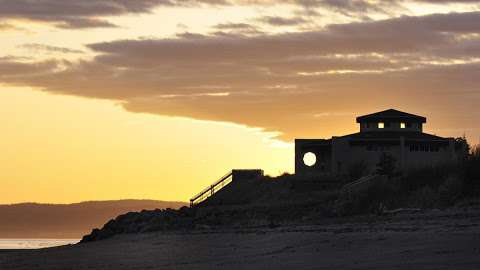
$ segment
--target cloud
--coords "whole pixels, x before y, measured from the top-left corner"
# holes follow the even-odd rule
[[[206,5],[211,6],[244,5],[271,5],[279,2],[291,4],[306,8],[312,6],[330,8],[343,11],[380,9],[381,3],[371,4],[367,1],[327,0],[287,0],[283,1],[263,0],[254,1],[248,0],[91,0],[87,1],[69,0],[38,0],[34,1],[26,0],[0,0],[0,22],[15,19],[28,20],[37,22],[48,23],[60,28],[72,29],[76,29],[100,27],[117,27],[114,24],[108,21],[108,17],[129,14],[151,13],[155,8],[162,7],[201,7]],[[272,17],[270,20],[272,24],[293,24],[295,20],[289,19],[284,19]],[[2,25],[7,26],[3,22]]]
[[[314,15],[318,16],[320,11],[324,10],[341,14],[342,15],[363,20],[371,20],[370,15],[375,13],[379,14],[394,15],[400,11],[405,12],[406,10],[403,6],[404,2],[409,2],[409,0],[336,0],[287,0],[286,2],[297,6],[303,9],[303,14],[310,15]]]
[[[15,26],[14,26],[10,24],[5,23],[1,23],[0,26],[0,31],[10,30],[15,29]]]
[[[238,23],[226,22],[228,23],[224,23],[218,24],[213,26],[213,28],[218,30],[219,31],[215,31],[210,35],[217,36],[230,37],[241,36],[246,35],[247,36],[264,34],[264,32],[259,29],[260,28],[252,24],[244,23]]]
[[[402,17],[379,21],[331,25],[317,31],[252,36],[234,35],[204,35],[200,37],[186,36],[174,39],[119,40],[86,45],[98,55],[92,60],[69,63],[16,64],[6,60],[3,65],[9,75],[0,77],[3,82],[18,85],[28,85],[56,93],[117,100],[129,111],[188,117],[205,120],[233,122],[283,132],[282,139],[289,140],[296,136],[319,137],[345,132],[344,121],[353,121],[352,116],[341,112],[367,112],[373,107],[396,107],[422,114],[441,113],[447,108],[456,114],[446,115],[439,123],[453,127],[457,125],[478,126],[471,114],[478,112],[480,73],[480,37],[480,12],[427,15],[422,17]],[[327,111],[331,117],[319,117]]]
[[[0,21],[0,32],[12,31],[25,32],[31,32],[26,29],[9,23],[1,23]]]
[[[95,61],[103,64],[133,67],[180,65],[185,62],[198,64],[207,63],[223,63],[234,62],[238,64],[251,61],[258,63],[264,60],[269,61],[300,56],[336,54],[383,53],[414,53],[421,50],[427,51],[457,44],[454,35],[460,33],[475,33],[480,30],[480,11],[470,13],[454,13],[446,15],[442,14],[419,17],[403,17],[381,21],[335,25],[327,26],[325,30],[250,37],[212,37],[194,40],[186,39],[121,40],[87,45],[93,50],[101,54]]]
[[[478,4],[478,0],[413,0],[411,1],[418,2],[423,2],[435,4],[455,3],[474,3]]]
[[[347,12],[356,12],[360,11],[364,12],[379,11],[383,11],[386,4],[390,5],[395,4],[395,1],[377,1],[355,0],[297,0],[296,3],[300,5],[311,7],[323,7],[333,9],[338,11]]]
[[[94,19],[90,18],[68,18],[66,19],[60,23],[56,23],[55,25],[59,28],[68,29],[72,29],[93,28],[114,28],[118,27],[118,26],[105,20]]]
[[[98,17],[112,16],[133,13],[148,13],[154,8],[160,6],[169,6],[177,3],[167,0],[91,0],[87,1],[67,0],[38,0],[34,1],[26,0],[0,0],[0,20],[19,19],[51,23],[62,28],[78,28],[101,27],[113,27],[114,25]]]
[[[0,0],[0,22],[15,19],[19,19],[45,23],[50,23],[59,28],[74,29],[101,27],[117,27],[103,17],[118,16],[128,14],[134,14],[149,13],[158,7],[200,7],[203,5],[211,5],[216,6],[220,5],[253,4],[246,1],[206,0],[90,0],[86,1],[70,0]]]
[[[244,29],[249,29],[256,28],[256,27],[250,24],[244,23],[221,23],[223,24],[218,24],[213,27],[222,30],[226,30],[239,29],[243,30]]]
[[[442,0],[438,1],[428,0],[386,0],[378,1],[356,0],[284,0],[280,1],[270,0],[91,0],[87,1],[67,0],[0,0],[0,22],[15,19],[27,20],[51,24],[59,28],[72,29],[103,27],[118,27],[107,20],[110,17],[131,14],[151,13],[155,8],[164,7],[193,7],[216,6],[248,5],[269,6],[276,4],[288,4],[302,8],[305,14],[317,14],[317,9],[324,9],[336,12],[351,17],[370,19],[368,14],[373,13],[393,14],[397,11],[402,9],[402,4],[410,2],[426,2],[439,4],[458,3],[473,3],[477,1],[461,0]],[[274,16],[264,17],[264,22],[274,25],[294,25],[304,23],[305,19],[300,17],[290,18],[285,18]],[[0,25],[8,25],[4,23]]]
[[[36,43],[27,43],[29,44],[25,44],[18,46],[18,47],[38,52],[44,51],[43,52],[55,53],[74,54],[79,54],[84,53],[83,51],[79,50],[61,47],[42,44]]]
[[[48,76],[52,74],[58,66],[58,62],[53,60],[49,61],[35,62],[36,63],[28,62],[22,62],[19,60],[26,60],[13,57],[4,57],[0,59],[0,80],[6,82],[19,80],[22,81],[25,79],[25,76],[33,76],[41,74],[44,74]]]
[[[302,24],[307,22],[308,21],[300,17],[292,17],[288,18],[286,17],[270,16],[266,16],[259,19],[259,20],[265,23],[275,26],[292,26]]]

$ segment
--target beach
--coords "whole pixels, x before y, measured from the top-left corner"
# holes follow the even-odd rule
[[[206,228],[202,230],[174,232],[161,232],[119,235],[107,240],[44,249],[12,251],[0,253],[0,269],[189,269],[480,269],[480,210],[474,209],[462,210],[454,209],[446,211],[435,210],[419,213],[408,213],[370,220],[363,218],[340,224],[296,225],[273,228]]]

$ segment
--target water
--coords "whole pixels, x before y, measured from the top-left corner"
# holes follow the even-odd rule
[[[51,247],[78,243],[80,239],[0,239],[0,249],[35,249]]]

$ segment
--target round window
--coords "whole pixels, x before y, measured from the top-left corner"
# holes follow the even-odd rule
[[[310,152],[306,153],[305,153],[303,157],[303,161],[306,166],[311,166],[315,165],[316,161],[316,155],[314,153]]]

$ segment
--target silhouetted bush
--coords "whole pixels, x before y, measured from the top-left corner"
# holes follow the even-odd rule
[[[365,160],[361,160],[354,163],[348,167],[347,171],[351,181],[357,180],[364,176],[368,175],[369,171],[368,170],[368,165],[366,161]]]
[[[447,207],[454,204],[456,200],[462,196],[464,189],[464,181],[459,176],[455,176],[451,175],[438,187],[438,196],[439,196],[437,205],[440,207]]]
[[[423,186],[423,187],[416,190],[411,193],[409,197],[406,205],[407,207],[422,208],[433,208],[437,205],[439,197],[438,192],[433,188],[429,186]]]
[[[470,196],[475,195],[480,195],[477,193],[480,188],[480,146],[475,146],[472,150],[470,154],[467,159],[462,163],[464,163],[464,167],[465,189],[465,193]]]
[[[471,148],[466,139],[464,135],[463,137],[461,137],[455,138],[455,145],[454,143],[455,152],[456,152],[458,156],[460,161],[465,160],[468,158],[471,151]]]
[[[386,175],[390,177],[394,175],[396,167],[396,160],[391,154],[384,152],[383,152],[380,157],[379,161],[377,165],[377,174],[382,175]]]
[[[463,188],[464,182],[461,177],[452,175],[448,177],[443,181],[439,184],[435,185],[426,185],[422,186],[415,190],[407,191],[403,192],[408,195],[407,199],[404,203],[407,207],[424,208],[445,208],[454,205],[457,200],[462,197],[463,193]]]
[[[335,210],[337,214],[341,216],[371,213],[376,213],[385,207],[391,206],[395,201],[398,188],[396,181],[392,181],[385,177],[379,177],[366,184],[354,189],[342,191],[335,205]]]
[[[461,164],[453,163],[445,163],[429,167],[425,167],[412,170],[408,172],[401,178],[401,182],[402,188],[408,191],[413,191],[425,186],[436,188],[445,181],[448,177],[453,175],[457,176],[462,174]]]

